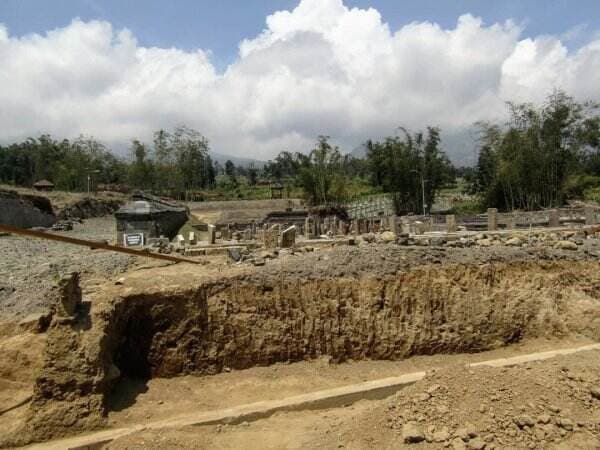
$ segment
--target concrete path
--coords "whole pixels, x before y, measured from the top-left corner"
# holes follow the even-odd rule
[[[141,425],[109,429],[84,435],[37,444],[25,447],[31,449],[62,450],[67,449],[74,450],[95,449],[115,439],[146,429],[157,429],[195,425],[230,424],[253,421],[271,416],[277,412],[325,409],[344,406],[363,399],[381,399],[390,396],[404,387],[423,379],[427,373],[422,371],[393,377],[371,381],[289,397],[281,400],[263,401],[220,410],[193,413]],[[468,366],[475,368],[480,366],[503,367],[544,360],[558,356],[593,350],[600,350],[600,343],[580,347],[541,352],[507,358],[503,358],[474,363]]]

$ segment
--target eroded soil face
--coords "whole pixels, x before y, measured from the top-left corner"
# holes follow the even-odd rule
[[[597,340],[600,336],[600,265],[594,257],[584,253],[545,249],[408,249],[390,245],[372,245],[355,248],[341,247],[298,257],[284,258],[263,268],[221,266],[208,269],[187,265],[147,269],[129,273],[118,285],[107,285],[91,294],[75,318],[55,317],[48,331],[44,363],[37,380],[24,427],[4,442],[19,443],[41,440],[105,426],[109,395],[122,378],[166,378],[184,375],[208,375],[230,370],[327,357],[333,362],[370,359],[399,360],[412,355],[484,351],[539,336],[558,337],[580,335]]]

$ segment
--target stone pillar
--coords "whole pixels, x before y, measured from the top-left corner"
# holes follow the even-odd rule
[[[352,233],[354,236],[358,236],[359,232],[359,221],[358,219],[354,219],[351,223]]]
[[[310,238],[312,233],[310,231],[310,219],[308,216],[305,218],[304,229],[304,233],[303,233],[305,238],[308,239]]]
[[[596,216],[594,208],[590,207],[591,206],[587,206],[584,208],[585,220],[585,224],[588,225],[595,225],[596,223]]]
[[[487,211],[487,227],[488,231],[492,231],[497,230],[497,214],[498,210],[495,208],[488,208]]]
[[[390,231],[396,234],[398,234],[398,217],[395,215],[393,215],[388,218]]]
[[[215,225],[210,224],[206,227],[208,227],[208,244],[210,245],[214,245],[216,241],[216,229]]]
[[[552,227],[558,227],[560,226],[559,215],[559,211],[556,209],[552,209],[548,211],[549,217],[549,226]]]
[[[410,234],[410,222],[405,218],[401,218],[401,229],[402,233],[406,234]]]
[[[447,233],[455,233],[457,230],[456,218],[455,215],[450,214],[445,216]]]
[[[195,232],[191,231],[189,232],[188,241],[190,245],[196,245],[197,241],[196,239]]]
[[[334,235],[338,234],[338,221],[337,216],[334,216],[332,220],[332,224],[331,231],[332,231]]]
[[[507,227],[507,229],[516,229],[517,227],[517,219],[515,214],[511,214],[508,218]]]

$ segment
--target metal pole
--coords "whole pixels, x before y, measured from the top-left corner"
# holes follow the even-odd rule
[[[422,187],[422,191],[423,213],[424,217],[426,215],[425,200],[424,183],[425,183],[424,178],[422,173],[421,175]]]

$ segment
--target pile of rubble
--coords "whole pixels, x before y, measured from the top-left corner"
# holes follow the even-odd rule
[[[398,432],[405,444],[432,443],[440,447],[459,449],[537,448],[546,447],[567,439],[574,433],[590,434],[597,438],[600,434],[600,377],[596,369],[583,364],[574,366],[554,363],[549,371],[547,365],[532,363],[527,365],[500,369],[486,368],[469,369],[464,367],[451,371],[432,375],[401,392],[387,402],[386,426]]]
[[[479,246],[478,247],[504,246],[515,247],[530,247],[541,246],[550,247],[562,250],[576,250],[583,245],[586,239],[595,238],[600,230],[592,229],[580,229],[582,230],[548,231],[541,230],[507,233],[480,233],[473,235],[434,235],[423,237],[417,237],[404,233],[397,234],[387,231],[378,234],[370,233],[360,236],[359,242],[370,243],[376,242],[381,243],[394,243],[405,246],[440,246],[464,248]]]
[[[73,218],[71,219],[65,219],[57,221],[51,228],[52,231],[72,231],[74,227],[75,224],[82,224],[83,220],[79,218]]]

